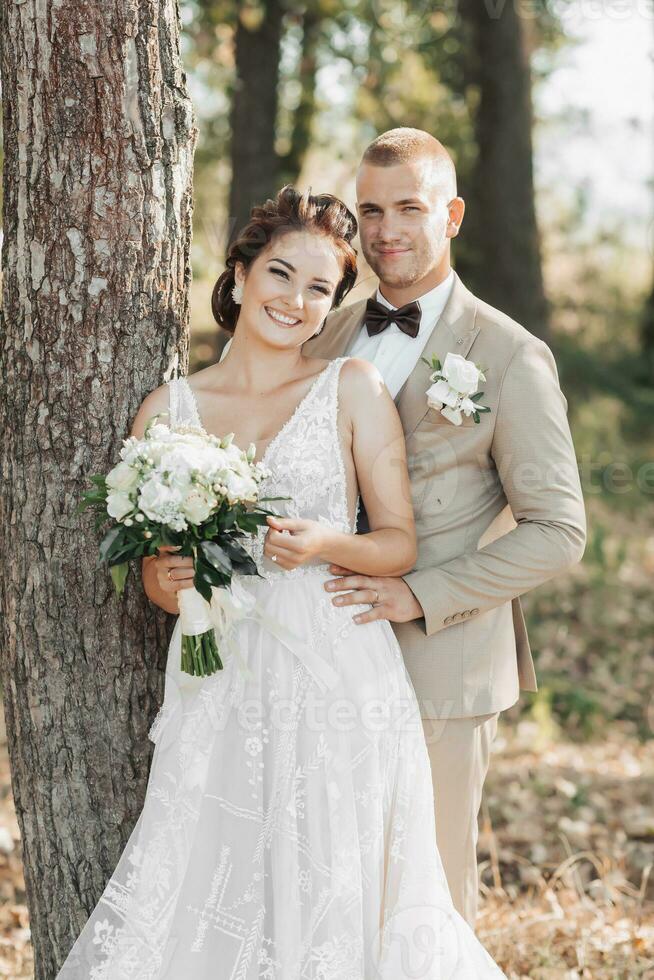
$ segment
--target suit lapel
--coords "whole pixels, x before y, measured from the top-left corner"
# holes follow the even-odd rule
[[[454,353],[466,357],[479,331],[479,327],[476,323],[476,303],[474,295],[468,291],[455,272],[453,286],[447,303],[428,338],[421,356],[431,361],[432,352],[443,363],[447,353]],[[431,369],[419,358],[416,365],[396,397],[395,402],[402,420],[404,434],[408,437],[414,430],[430,409],[425,394],[431,383],[430,379]]]

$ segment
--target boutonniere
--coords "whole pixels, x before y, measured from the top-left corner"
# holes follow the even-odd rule
[[[458,354],[448,353],[443,364],[432,353],[431,362],[424,357],[420,358],[433,370],[430,379],[433,383],[426,393],[429,406],[440,410],[442,415],[456,425],[462,425],[462,414],[468,416],[473,415],[475,424],[480,422],[480,413],[491,412],[490,408],[479,403],[485,392],[477,390],[481,381],[486,381],[485,375],[479,367]]]

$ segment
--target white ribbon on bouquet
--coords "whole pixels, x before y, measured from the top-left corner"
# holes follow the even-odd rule
[[[338,674],[331,666],[310,648],[307,642],[293,633],[284,625],[257,607],[256,599],[238,580],[233,578],[229,587],[212,587],[212,597],[209,603],[194,587],[178,591],[181,633],[185,635],[198,635],[214,628],[218,651],[222,654],[225,649],[235,657],[244,676],[250,680],[255,676],[245,662],[234,639],[234,627],[238,622],[248,619],[256,621],[290,650],[304,665],[312,676],[322,693],[334,687],[338,680]]]

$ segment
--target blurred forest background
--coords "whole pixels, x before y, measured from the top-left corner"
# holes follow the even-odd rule
[[[545,338],[555,352],[569,411],[587,501],[589,540],[584,561],[569,574],[525,597],[541,690],[503,714],[486,788],[480,842],[484,898],[479,921],[479,935],[510,978],[654,978],[654,656],[654,276],[652,246],[654,131],[652,124],[654,12],[650,4],[480,0],[434,3],[387,0],[277,0],[237,3],[232,0],[183,0],[179,6],[183,35],[183,59],[201,133],[195,156],[191,372],[217,359],[226,339],[212,321],[209,299],[230,235],[246,221],[250,206],[288,182],[338,194],[354,206],[353,176],[362,149],[381,131],[399,125],[422,127],[440,138],[454,154],[467,213],[454,255],[457,270],[471,289]],[[0,974],[30,977],[29,934],[21,882],[18,833],[12,809],[8,764],[3,754],[0,826]],[[372,292],[375,281],[363,263],[352,300]]]

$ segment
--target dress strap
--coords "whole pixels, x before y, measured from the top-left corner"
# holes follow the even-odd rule
[[[182,425],[190,425],[202,427],[196,400],[185,376],[170,379],[167,383],[169,390],[169,410],[171,427]]]

